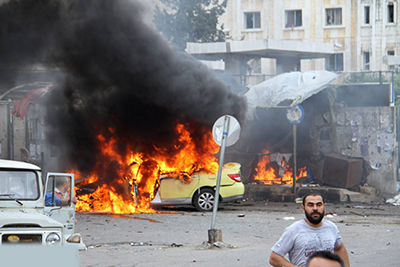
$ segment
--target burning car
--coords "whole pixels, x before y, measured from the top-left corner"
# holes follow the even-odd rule
[[[74,232],[75,226],[75,205],[71,200],[73,195],[74,175],[65,173],[48,173],[47,176],[45,190],[43,190],[44,183],[42,179],[42,170],[37,166],[29,163],[6,160],[0,160],[0,211],[2,215],[0,217],[0,246],[19,246],[34,245],[42,247],[55,247],[68,246],[68,248],[85,249],[82,239],[80,234]],[[45,198],[51,196],[55,199],[57,183],[55,181],[59,178],[65,179],[64,187],[68,190],[69,196],[65,200],[66,205],[53,203],[45,205]]]
[[[213,211],[215,192],[217,181],[217,173],[208,173],[199,171],[201,172],[194,172],[187,180],[179,178],[175,175],[164,174],[160,175],[159,185],[155,197],[150,203],[152,206],[170,206],[191,205],[200,211]],[[238,200],[243,198],[245,189],[241,180],[240,163],[227,163],[222,167],[219,202],[228,202]]]

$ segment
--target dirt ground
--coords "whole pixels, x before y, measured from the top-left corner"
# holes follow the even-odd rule
[[[300,204],[293,203],[271,202],[242,202],[238,204],[229,204],[221,205],[216,218],[216,228],[221,228],[223,242],[211,248],[206,247],[208,239],[208,231],[211,227],[212,213],[203,213],[187,207],[181,207],[157,210],[160,213],[124,215],[110,215],[90,213],[77,213],[77,232],[81,233],[88,249],[79,253],[81,267],[97,266],[223,266],[269,266],[268,259],[271,252],[271,248],[278,239],[284,229],[296,220],[304,219]],[[327,219],[333,221],[338,225],[348,251],[351,267],[380,266],[400,266],[398,252],[400,245],[400,207],[387,204],[365,204],[361,203],[337,204],[327,203]]]

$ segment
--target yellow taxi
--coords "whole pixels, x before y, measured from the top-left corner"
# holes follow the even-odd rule
[[[158,190],[155,197],[150,203],[153,206],[169,206],[192,205],[199,211],[212,211],[214,206],[215,194],[217,179],[217,173],[194,172],[191,176],[188,182],[183,182],[179,177],[175,177],[167,174],[162,174],[160,177]],[[230,162],[225,164],[222,169],[221,178],[219,197],[219,202],[228,202],[242,199],[244,194],[245,188],[242,182],[240,169],[241,165],[237,163]]]

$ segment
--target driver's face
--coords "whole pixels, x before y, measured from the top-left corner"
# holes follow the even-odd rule
[[[66,182],[65,181],[60,189],[60,192],[61,190],[64,194],[67,190],[68,188],[68,183]]]

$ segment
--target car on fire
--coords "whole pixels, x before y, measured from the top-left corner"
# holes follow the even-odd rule
[[[178,177],[167,174],[160,175],[159,185],[155,197],[150,203],[153,206],[172,206],[189,205],[193,206],[199,211],[212,211],[214,206],[215,193],[217,182],[217,173],[208,173],[199,171],[201,172],[194,172],[187,183]],[[230,162],[225,164],[222,169],[221,178],[219,197],[219,202],[229,202],[238,200],[243,198],[245,188],[242,182],[240,169],[241,165],[237,163]]]
[[[35,246],[43,248],[48,247],[69,249],[76,251],[86,249],[80,234],[75,233],[75,205],[72,200],[72,194],[69,194],[64,202],[63,206],[57,204],[53,201],[49,201],[50,204],[45,205],[45,199],[49,196],[56,200],[56,179],[60,178],[64,179],[66,188],[68,188],[68,192],[74,192],[74,175],[67,173],[47,173],[47,179],[43,182],[42,172],[41,168],[35,165],[29,163],[9,160],[0,160],[0,247],[14,247],[18,249]]]

